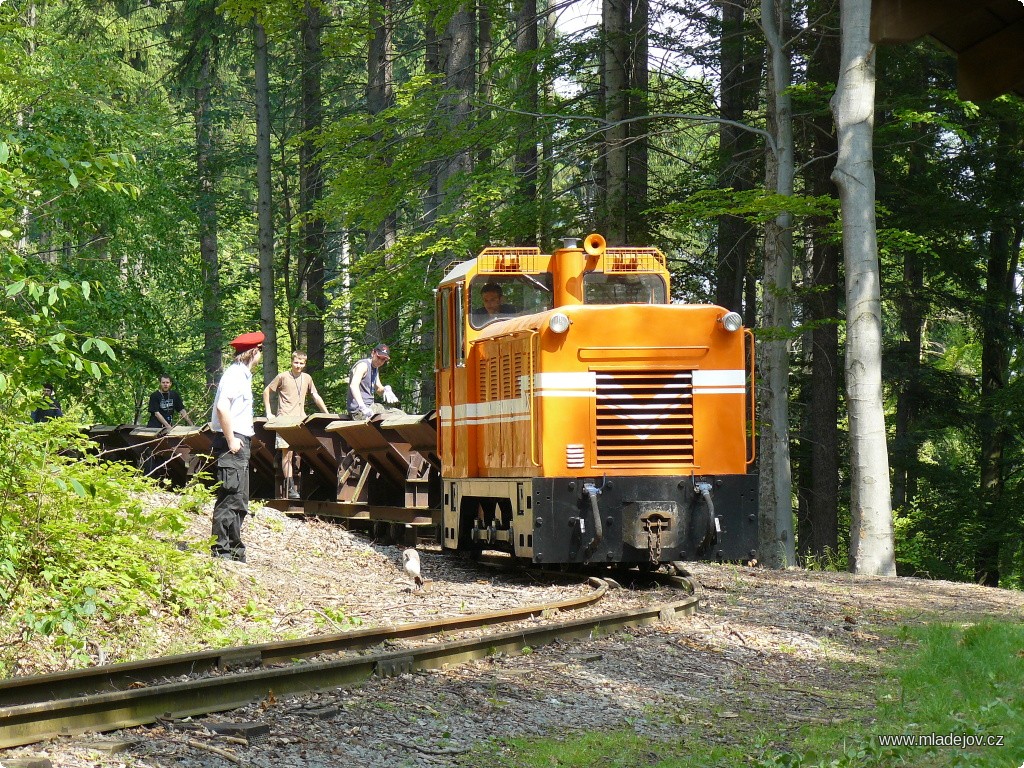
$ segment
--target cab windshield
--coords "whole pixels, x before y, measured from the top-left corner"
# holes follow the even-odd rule
[[[584,276],[584,304],[667,304],[666,288],[664,280],[658,274],[607,274],[599,272],[587,272]]]

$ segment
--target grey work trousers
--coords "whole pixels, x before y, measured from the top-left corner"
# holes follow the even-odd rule
[[[213,440],[212,451],[216,459],[216,475],[218,483],[212,521],[212,534],[216,539],[212,547],[213,556],[245,562],[245,547],[241,539],[242,522],[248,512],[249,490],[249,469],[251,437],[234,433],[241,442],[243,447],[233,455],[228,449],[227,441],[222,433],[217,433]]]

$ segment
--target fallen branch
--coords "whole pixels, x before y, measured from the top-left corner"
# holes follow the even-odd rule
[[[186,743],[191,747],[206,751],[224,758],[236,764],[242,764],[243,760],[233,753],[189,738]]]

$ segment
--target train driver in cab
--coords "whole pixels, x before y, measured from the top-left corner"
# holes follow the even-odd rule
[[[474,308],[472,312],[473,325],[479,328],[494,320],[505,318],[516,315],[518,311],[513,305],[503,302],[503,290],[501,284],[494,282],[488,282],[480,290],[481,307]]]

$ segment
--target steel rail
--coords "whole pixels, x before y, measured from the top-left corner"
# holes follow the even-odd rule
[[[538,647],[559,639],[591,638],[633,627],[674,620],[680,614],[690,615],[695,609],[697,598],[689,597],[684,600],[652,607],[503,632],[474,638],[341,658],[204,678],[142,688],[31,703],[0,708],[0,748],[34,743],[60,735],[70,735],[88,731],[107,731],[155,722],[159,719],[173,719],[235,709],[272,695],[276,697],[357,684],[374,675],[385,677],[418,670],[435,669],[479,659],[498,653],[513,654],[527,647]]]
[[[596,588],[586,595],[559,601],[388,627],[376,627],[346,632],[252,645],[224,648],[49,674],[28,676],[0,680],[0,707],[4,708],[54,699],[62,699],[147,685],[176,677],[198,675],[291,661],[320,654],[358,651],[398,639],[412,639],[522,620],[592,605],[601,599],[608,589],[608,583],[590,578],[589,583]]]

